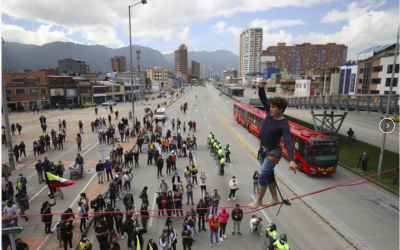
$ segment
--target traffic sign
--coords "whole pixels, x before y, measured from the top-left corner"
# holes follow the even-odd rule
[[[11,227],[7,228],[3,228],[2,231],[2,235],[17,234],[22,232],[23,228],[24,227]]]

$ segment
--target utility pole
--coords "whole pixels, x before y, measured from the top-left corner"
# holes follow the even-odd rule
[[[133,72],[132,53],[132,46],[131,23],[131,9],[132,5],[128,6],[129,12],[129,31],[130,49],[130,71],[131,89],[131,93],[132,111],[132,126],[134,132],[135,130],[134,131],[135,126],[135,118],[134,105],[135,107],[134,100],[135,102],[134,96],[133,77]]]
[[[389,116],[389,112],[392,94],[392,92],[394,81],[394,77],[397,60],[399,49],[399,31],[400,25],[398,25],[398,29],[396,42],[395,49],[394,58],[391,77],[389,94],[387,103],[386,112],[386,118],[390,117]],[[385,119],[385,123],[383,130],[383,137],[381,146],[379,162],[378,169],[378,177],[380,178],[381,176],[382,166],[384,154],[386,138],[387,133],[386,133],[388,125],[388,119]]]
[[[9,164],[12,170],[16,170],[15,166],[13,150],[11,134],[10,127],[9,117],[7,101],[6,93],[5,88],[5,82],[4,71],[2,68],[2,97],[3,115],[5,128],[6,140],[7,151],[8,151]],[[4,44],[4,40],[2,38],[2,44]]]

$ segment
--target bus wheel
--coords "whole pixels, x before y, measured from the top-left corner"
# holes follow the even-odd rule
[[[296,162],[297,166],[298,164],[298,169],[300,172],[304,172],[303,166],[300,159],[297,159]]]

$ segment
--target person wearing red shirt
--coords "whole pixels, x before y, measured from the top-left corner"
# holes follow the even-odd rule
[[[215,234],[215,239],[217,243],[217,245],[221,245],[220,244],[218,240],[218,231],[220,224],[220,223],[217,212],[215,212],[211,218],[209,220],[210,232],[211,230],[210,241],[211,242],[210,246],[213,247],[213,237]]]

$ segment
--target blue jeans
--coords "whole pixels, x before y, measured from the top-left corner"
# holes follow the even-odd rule
[[[37,171],[38,177],[40,183],[43,182],[43,171]]]
[[[218,212],[218,207],[217,209],[218,205],[216,206],[212,205],[212,208],[211,215],[215,215],[213,214]]]
[[[212,244],[213,242],[213,235],[215,235],[216,243],[219,243],[218,238],[218,230],[214,231],[211,231],[210,240]]]
[[[191,197],[192,205],[194,203],[193,200],[193,191],[188,191],[187,194],[187,202],[188,204]]]
[[[129,192],[131,189],[131,181],[125,181],[124,184],[124,188],[127,192],[128,190],[128,186],[129,188]]]
[[[276,149],[268,152],[266,152],[265,158],[260,155],[259,160],[259,162],[261,166],[261,168],[259,176],[259,185],[264,188],[268,186],[268,184],[274,183],[275,181],[274,173],[274,169],[277,163],[278,163],[282,156],[282,148],[280,147]]]
[[[258,181],[254,181],[253,184],[254,193],[255,193],[257,189],[257,194],[259,191],[259,185]]]

